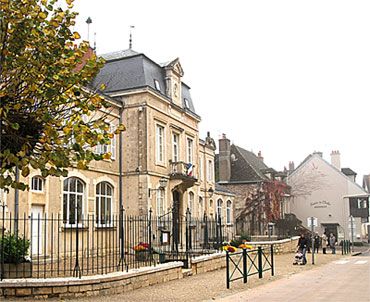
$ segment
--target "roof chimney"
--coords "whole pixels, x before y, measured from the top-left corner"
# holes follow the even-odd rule
[[[258,157],[263,163],[264,157],[263,159],[262,154],[260,150],[258,153]]]
[[[340,152],[337,150],[335,150],[331,152],[331,164],[336,168],[339,170],[341,170],[340,156]]]
[[[225,134],[222,134],[222,138],[220,139],[219,140],[219,180],[222,181],[230,181],[231,175],[230,145],[230,140],[228,139],[227,138]]]

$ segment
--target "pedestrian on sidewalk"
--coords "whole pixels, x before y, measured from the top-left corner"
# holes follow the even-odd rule
[[[329,244],[332,251],[332,254],[335,254],[336,252],[336,247],[335,249],[336,242],[336,238],[334,234],[332,233],[330,233],[329,240]]]
[[[306,252],[308,247],[308,240],[303,233],[302,233],[298,241],[298,245],[297,246],[301,252],[303,257],[302,265],[305,265],[307,262],[306,256]]]
[[[318,253],[320,244],[320,238],[317,232],[314,237],[314,252],[317,253]]]
[[[326,254],[326,250],[328,243],[328,237],[327,237],[325,232],[324,232],[321,238],[321,242],[322,246],[323,254]]]

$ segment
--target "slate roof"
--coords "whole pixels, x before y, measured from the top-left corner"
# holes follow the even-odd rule
[[[252,152],[244,149],[232,144],[230,149],[231,153],[235,155],[235,161],[231,161],[231,175],[230,182],[236,182],[241,181],[256,182],[263,181],[268,179],[263,172],[265,171],[269,171],[270,169],[263,161]]]
[[[93,87],[99,87],[103,82],[106,86],[105,93],[109,94],[115,92],[130,90],[139,88],[150,87],[154,90],[160,93],[163,97],[167,98],[166,94],[165,71],[165,65],[162,66],[141,53],[129,49],[100,55],[106,60],[106,63],[93,81]],[[196,114],[190,91],[190,87],[184,83],[182,83],[182,108],[186,111]],[[160,87],[160,91],[158,91],[154,80],[158,80]],[[189,107],[185,106],[185,99],[187,99]]]
[[[220,185],[216,183],[215,186],[215,191],[218,192],[224,193],[232,195],[235,195],[235,193],[225,188],[225,186]]]

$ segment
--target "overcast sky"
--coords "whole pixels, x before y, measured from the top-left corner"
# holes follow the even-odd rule
[[[340,150],[342,167],[350,167],[358,173],[357,181],[362,184],[362,175],[370,173],[370,16],[370,1],[312,1],[293,1],[199,0],[195,1],[157,0],[138,0],[132,1],[110,0],[75,0],[75,10],[79,12],[77,30],[87,40],[87,26],[85,21],[89,15],[93,22],[90,27],[90,41],[96,31],[97,50],[99,54],[128,48],[129,28],[133,24],[133,49],[160,63],[179,57],[185,73],[183,81],[190,86],[196,111],[202,118],[200,129],[201,137],[205,137],[208,130],[217,141],[223,132],[234,144],[257,153],[260,149],[267,165],[281,171],[292,160],[298,165],[305,157],[314,151],[324,152],[324,159],[330,161],[330,151]]]

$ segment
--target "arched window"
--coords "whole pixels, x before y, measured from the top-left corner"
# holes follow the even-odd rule
[[[223,201],[220,199],[218,199],[217,202],[217,217],[221,217],[222,219],[222,207]]]
[[[34,191],[39,192],[43,192],[43,185],[44,181],[42,177],[38,176],[33,176],[31,182],[31,190]]]
[[[193,192],[189,192],[189,196],[188,205],[189,210],[192,215],[195,213],[193,213],[194,209],[194,194]]]
[[[226,222],[227,224],[231,224],[232,222],[232,204],[230,200],[227,201],[226,216]]]
[[[200,220],[203,216],[203,198],[201,197],[199,197],[198,212],[198,217]]]
[[[96,209],[95,207],[96,215],[96,222],[98,226],[106,226],[111,224],[112,218],[112,211],[113,191],[113,187],[107,182],[101,182],[97,184],[96,189]]]
[[[79,179],[75,177],[72,177],[64,180],[63,193],[63,219],[64,223],[72,226],[78,224],[76,223],[81,223],[82,217],[83,208],[84,192],[84,183]]]

